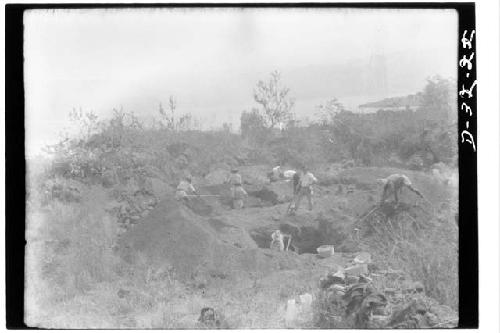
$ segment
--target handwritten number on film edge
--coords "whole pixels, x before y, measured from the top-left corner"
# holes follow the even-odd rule
[[[461,133],[462,143],[466,142],[472,145],[474,152],[476,152],[476,148],[474,138],[473,136],[467,129],[469,129],[469,121],[466,121],[466,128]],[[467,39],[468,30],[464,30],[461,40],[462,48],[467,49],[472,49],[472,43],[475,34],[475,30],[472,30]],[[463,55],[459,61],[459,65],[462,70],[465,66],[468,71],[472,70],[473,66],[472,60],[474,59],[474,51],[469,56]],[[464,84],[462,84],[462,88],[459,92],[459,96],[462,98],[466,98],[468,99],[473,97],[473,91],[477,84],[477,79],[472,84],[469,89],[466,89]],[[472,109],[466,102],[462,102],[460,109],[466,112],[469,116],[473,115]],[[466,75],[467,79],[469,77],[469,73],[467,71]]]

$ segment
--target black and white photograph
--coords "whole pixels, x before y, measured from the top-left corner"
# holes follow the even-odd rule
[[[24,121],[26,173],[24,288],[24,322],[28,327],[60,329],[407,329],[457,328],[463,317],[462,266],[470,261],[460,263],[459,236],[466,219],[471,243],[477,254],[476,131],[476,33],[474,23],[461,31],[460,11],[450,6],[229,6],[200,6],[32,8],[23,12]],[[472,258],[470,296],[477,295],[477,258]]]

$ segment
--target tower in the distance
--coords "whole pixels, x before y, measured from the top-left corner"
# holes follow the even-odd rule
[[[369,59],[368,63],[366,67],[365,78],[365,85],[366,93],[371,94],[383,95],[383,96],[387,97],[388,92],[387,71],[386,57],[382,54],[372,54]]]

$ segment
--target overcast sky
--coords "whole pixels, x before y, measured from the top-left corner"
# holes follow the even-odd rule
[[[120,107],[144,117],[156,115],[159,102],[167,103],[169,95],[176,95],[179,113],[189,112],[200,119],[206,128],[219,125],[224,121],[233,121],[237,126],[241,111],[253,107],[252,90],[258,80],[266,78],[271,71],[279,70],[297,101],[295,111],[300,118],[313,113],[315,105],[335,96],[353,110],[359,104],[385,97],[414,93],[422,89],[428,76],[437,75],[456,78],[457,18],[454,10],[273,9],[162,9],[92,10],[36,10],[25,13],[26,132],[28,153],[58,138],[58,134],[68,123],[68,113],[75,107],[93,111],[101,117],[108,117],[113,107]]]

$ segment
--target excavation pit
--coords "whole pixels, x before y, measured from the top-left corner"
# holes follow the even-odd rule
[[[283,233],[292,235],[292,240],[290,249],[300,254],[317,254],[317,248],[328,243],[321,231],[314,227],[310,226],[297,227],[289,224],[280,224],[279,230]],[[277,229],[272,227],[260,227],[250,231],[250,235],[259,248],[264,248],[269,249],[271,242],[271,234]]]

